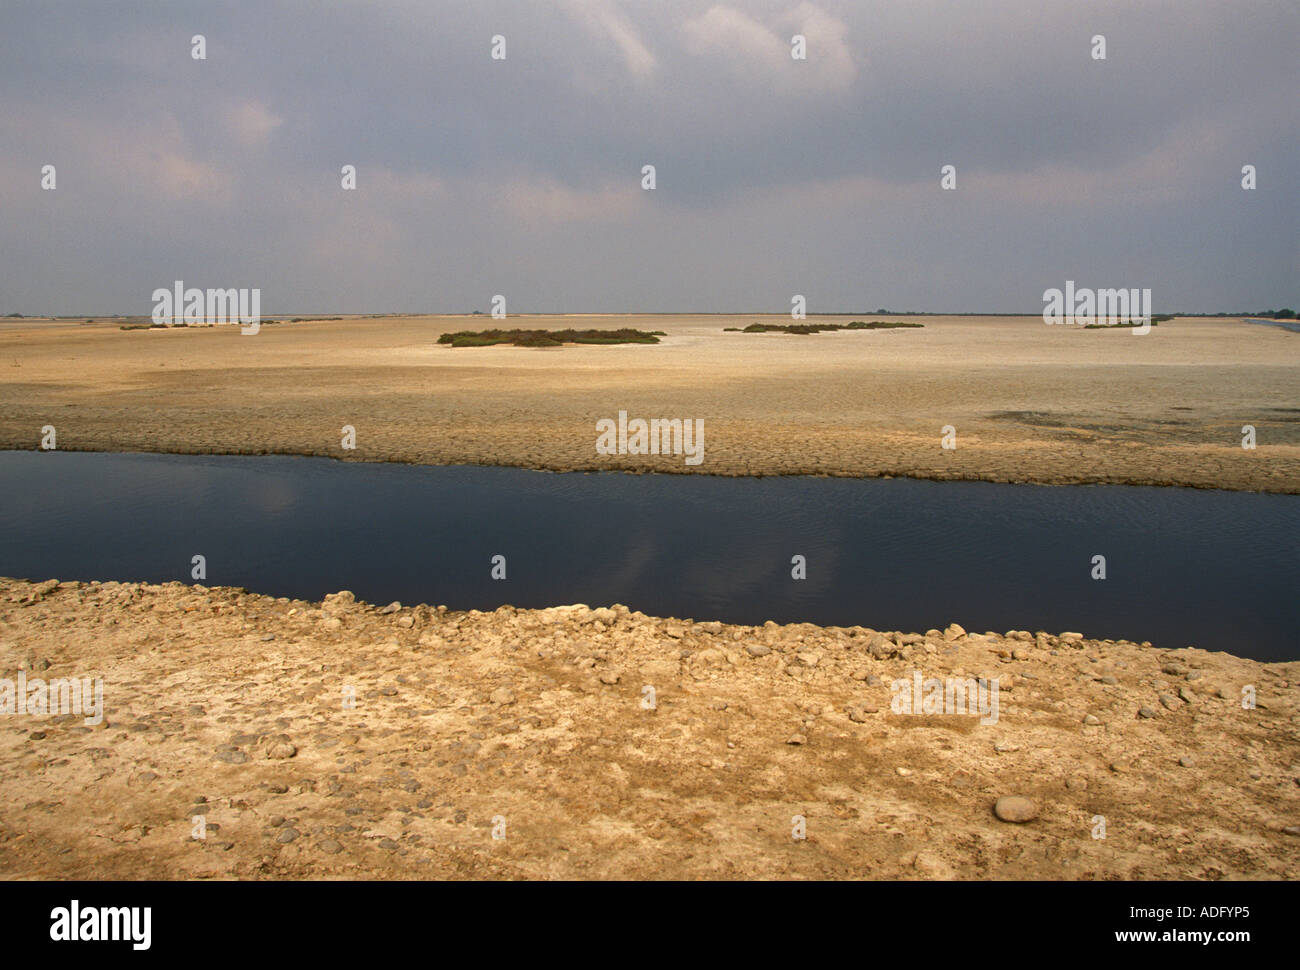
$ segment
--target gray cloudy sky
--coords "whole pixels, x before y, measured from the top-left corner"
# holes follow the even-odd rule
[[[1261,309],[1299,303],[1300,2],[1104,2],[908,0],[904,2],[620,0],[249,3],[6,2],[0,10],[0,313],[150,313],[152,290],[181,278],[190,286],[261,287],[263,313],[487,310],[492,294],[506,294],[509,311],[788,311],[792,293],[807,295],[809,313],[889,309],[1039,312],[1048,286],[1151,287],[1155,311]],[[790,35],[807,35],[808,60],[790,59]],[[957,166],[957,191],[940,190],[940,167]],[[357,165],[358,190],[340,188],[340,167]],[[190,58],[191,35],[206,35],[207,60]],[[1257,166],[1258,189],[1241,190],[1242,165]],[[40,169],[57,166],[57,190],[41,191]],[[641,190],[640,168],[656,165],[658,188]],[[507,37],[507,59],[489,58],[492,35]],[[1107,60],[1090,58],[1092,35],[1106,35]]]

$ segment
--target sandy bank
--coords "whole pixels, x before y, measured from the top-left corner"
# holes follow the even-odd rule
[[[0,678],[103,677],[106,716],[91,726],[83,716],[0,716],[0,874],[7,878],[552,878],[804,878],[1295,879],[1300,873],[1299,663],[1268,664],[1192,649],[1165,651],[1065,634],[942,632],[907,634],[806,625],[750,627],[649,617],[618,607],[456,613],[428,606],[376,608],[340,595],[312,604],[221,588],[0,580]],[[927,678],[996,677],[1000,690],[996,724],[966,714],[894,714],[890,684],[915,672]],[[1005,794],[1031,797],[1039,815],[1023,825],[1000,821],[992,807]],[[792,838],[794,816],[806,819],[806,839]],[[1242,708],[1245,687],[1254,688],[1257,707]],[[195,816],[203,816],[206,838],[194,839]]]
[[[507,326],[633,328],[668,332],[659,346],[452,349],[435,341],[444,332],[492,325],[484,316],[359,318],[265,326],[257,336],[241,336],[236,328],[121,332],[116,321],[0,323],[0,448],[37,448],[45,425],[54,425],[61,449],[240,454],[278,453],[428,464],[492,464],[560,470],[612,469],[729,475],[816,474],[1070,483],[1158,484],[1300,493],[1300,334],[1235,321],[1175,320],[1147,334],[1048,326],[1035,318],[925,317],[921,329],[795,335],[724,333],[722,328],[789,318],[755,316],[580,315],[511,317]],[[700,418],[706,429],[704,461],[691,467],[679,456],[597,455],[595,423],[622,410],[633,418]],[[342,426],[356,428],[356,450],[342,449]],[[1256,449],[1240,447],[1246,423],[1256,428]],[[946,426],[956,429],[956,449],[940,447]]]

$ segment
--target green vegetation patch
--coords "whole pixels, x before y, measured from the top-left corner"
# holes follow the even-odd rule
[[[667,336],[663,331],[647,332],[625,328],[616,330],[506,330],[462,331],[444,334],[438,338],[438,344],[448,344],[454,347],[476,347],[506,344],[522,347],[559,347],[566,343],[603,345],[626,344],[658,344],[660,336]]]
[[[875,321],[871,322],[853,321],[847,324],[799,324],[783,325],[754,323],[744,328],[724,328],[724,332],[733,332],[756,333],[777,332],[795,334],[813,334],[824,331],[893,329],[904,328],[920,328],[924,326],[920,323]]]
[[[1084,329],[1136,328],[1144,326],[1144,321],[1122,321],[1109,324],[1096,323],[1084,325]],[[1171,315],[1152,315],[1150,322],[1151,326],[1155,326],[1162,322],[1166,322],[1175,318]]]

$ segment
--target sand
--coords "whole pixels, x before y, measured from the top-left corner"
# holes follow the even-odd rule
[[[106,717],[89,727],[82,716],[0,716],[0,878],[374,878],[1295,879],[1300,873],[1300,663],[1268,664],[1192,649],[1170,651],[1040,632],[903,634],[805,625],[752,627],[652,618],[616,606],[459,613],[425,606],[379,609],[339,596],[308,604],[222,588],[0,580],[0,677],[103,677]],[[1000,683],[997,723],[964,714],[894,714],[889,684],[917,670],[927,677],[984,676]],[[1032,799],[1037,817],[1017,825],[993,814],[1004,795]],[[1254,687],[1257,707],[1240,703],[1246,686]]]
[[[922,321],[924,329],[790,335],[723,333],[723,327],[789,320],[778,316],[525,315],[509,317],[508,327],[632,327],[669,333],[660,345],[531,349],[503,347],[454,349],[435,343],[441,332],[493,326],[487,317],[383,317],[268,325],[257,336],[241,336],[236,328],[122,332],[117,321],[5,321],[0,324],[0,447],[36,449],[43,425],[54,424],[60,449],[202,453],[282,453],[437,464],[474,463],[566,470],[612,469],[733,475],[801,473],[1011,481],[1159,484],[1300,493],[1300,334],[1229,320],[1178,319],[1147,334],[1046,325],[1033,317],[860,317]],[[705,461],[688,467],[681,456],[597,455],[595,423],[624,409],[630,416],[704,419]],[[1242,449],[1242,425],[1255,426],[1258,447]],[[341,448],[343,425],[356,427],[356,450]],[[956,429],[956,449],[941,448],[943,427]]]

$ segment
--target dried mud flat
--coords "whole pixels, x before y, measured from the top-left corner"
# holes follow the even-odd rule
[[[907,317],[923,328],[801,335],[725,333],[756,321],[790,323],[787,315],[625,315],[511,316],[501,327],[663,330],[667,334],[658,345],[459,348],[437,344],[441,333],[495,325],[487,316],[403,316],[276,323],[244,337],[237,327],[122,331],[118,321],[0,321],[0,447],[36,449],[45,425],[54,425],[60,450],[322,455],[349,460],[504,465],[564,471],[607,469],[729,475],[816,474],[1021,482],[1168,485],[1300,493],[1300,334],[1234,320],[1176,319],[1137,337],[1132,331],[1050,326],[1032,317]],[[705,458],[699,466],[686,466],[681,456],[597,455],[595,423],[622,410],[634,418],[696,418],[705,421]],[[341,449],[343,425],[356,428],[356,450]],[[1257,448],[1242,449],[1242,427],[1256,428]],[[956,429],[956,449],[940,446],[947,425]],[[845,323],[849,318],[811,316],[807,322]]]
[[[0,717],[0,875],[6,878],[764,878],[1293,879],[1300,875],[1300,663],[1266,664],[1194,649],[1166,650],[1064,634],[897,633],[806,625],[749,627],[648,617],[619,606],[458,613],[425,606],[375,608],[338,593],[317,604],[223,588],[0,580],[0,677],[104,677],[106,718],[90,728],[79,715]],[[889,683],[917,669],[927,676],[999,677],[999,719],[891,713]],[[1020,825],[995,818],[992,806],[1005,794],[1034,800],[1038,816]],[[795,815],[806,817],[806,840],[791,837]],[[206,820],[206,839],[191,836],[196,814]],[[1257,691],[1254,710],[1240,704],[1247,684]],[[645,684],[655,687],[655,708],[643,707]],[[355,709],[344,709],[344,687],[355,691]]]

